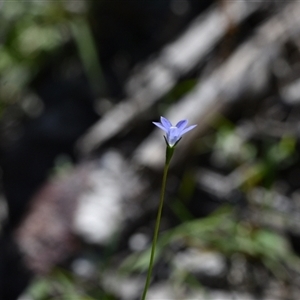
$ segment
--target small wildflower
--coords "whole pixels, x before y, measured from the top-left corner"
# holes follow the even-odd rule
[[[165,139],[168,146],[172,148],[173,147],[179,142],[183,135],[197,126],[198,125],[192,125],[188,127],[186,127],[186,126],[188,122],[187,120],[182,120],[178,122],[174,127],[169,120],[163,117],[160,118],[161,122],[151,122],[155,125],[161,129],[166,132],[166,134]]]

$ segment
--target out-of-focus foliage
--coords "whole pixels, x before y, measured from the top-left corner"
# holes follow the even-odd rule
[[[116,299],[115,297],[106,293],[96,284],[92,284],[81,279],[63,270],[57,269],[50,275],[48,277],[36,279],[28,291],[28,296],[38,300],[55,299],[63,299],[68,300],[72,299],[77,300],[90,300],[97,299],[112,300]]]
[[[224,254],[225,256],[230,257],[234,254],[240,254],[244,256],[248,259],[253,259],[260,261],[276,275],[281,276],[288,276],[282,272],[284,266],[279,264],[284,262],[291,266],[296,263],[299,265],[300,261],[291,251],[285,239],[273,231],[262,228],[257,228],[248,222],[242,220],[238,221],[232,208],[227,208],[217,212],[211,216],[204,219],[197,219],[186,222],[162,234],[157,245],[158,249],[156,257],[157,261],[162,254],[165,248],[172,247],[172,244],[178,243],[185,247],[190,247],[209,250],[210,251],[218,251]],[[150,249],[146,251],[135,255],[129,258],[123,265],[123,270],[136,271],[145,271],[148,265]]]
[[[17,4],[13,1],[5,1],[2,5],[0,12],[0,25],[1,29],[0,34],[1,41],[0,48],[0,101],[2,107],[10,103],[14,103],[20,100],[20,93],[27,85],[41,68],[49,62],[50,56],[56,52],[60,51],[62,46],[69,42],[73,37],[72,24],[80,20],[83,24],[88,11],[89,3],[84,1],[19,1]]]

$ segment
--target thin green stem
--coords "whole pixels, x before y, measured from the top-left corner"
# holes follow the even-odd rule
[[[147,277],[144,289],[142,296],[142,300],[145,300],[149,286],[150,283],[153,266],[155,252],[157,241],[159,230],[163,206],[165,193],[167,176],[171,157],[168,160],[168,149],[167,152],[167,157],[166,162],[164,168],[160,198],[159,206],[156,220],[151,251],[149,266],[148,270]],[[173,152],[171,155],[172,156]]]

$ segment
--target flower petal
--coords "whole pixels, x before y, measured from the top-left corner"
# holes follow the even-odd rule
[[[160,120],[161,118],[161,123],[164,127],[168,129],[172,126],[171,122],[167,119],[161,116]]]
[[[178,128],[174,126],[175,127],[171,126],[167,134],[167,141],[169,145],[170,147],[171,145],[171,147],[175,145],[178,140],[179,140],[181,136],[180,132]]]
[[[183,120],[179,121],[176,125],[176,126],[180,131],[180,132],[184,129],[188,122],[187,120]]]
[[[151,122],[158,127],[166,132],[168,132],[168,128],[165,128],[161,123],[157,122]]]
[[[185,134],[186,133],[196,127],[198,125],[192,125],[188,127],[183,130],[182,129],[181,135]]]

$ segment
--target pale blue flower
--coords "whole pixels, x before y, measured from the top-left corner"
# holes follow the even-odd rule
[[[174,127],[169,120],[163,117],[162,117],[160,118],[161,122],[151,122],[155,125],[161,129],[166,132],[166,134],[165,139],[169,147],[173,147],[177,144],[184,134],[196,127],[198,125],[192,125],[188,127],[186,127],[186,126],[188,122],[187,120],[182,120],[178,122]]]

